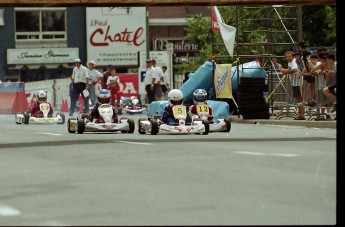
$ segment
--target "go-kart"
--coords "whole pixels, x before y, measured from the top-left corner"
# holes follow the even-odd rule
[[[144,107],[142,107],[141,103],[138,97],[132,96],[131,98],[124,100],[123,101],[123,105],[122,105],[124,110],[125,110],[127,114],[142,114],[143,112],[146,108]]]
[[[106,104],[101,104],[98,108],[100,119],[94,119],[93,121],[89,121],[86,114],[82,114],[75,118],[73,117],[68,119],[67,126],[68,124],[68,132],[73,133],[77,132],[81,134],[85,132],[115,132],[120,131],[123,133],[133,133],[135,129],[135,124],[132,119],[122,118],[118,122],[114,122],[113,117],[113,106]]]
[[[212,132],[229,132],[231,129],[231,122],[230,118],[219,118],[216,120],[212,119],[214,118],[209,115],[209,106],[206,104],[197,104],[196,107],[198,117],[191,120],[194,122],[199,121],[201,122],[207,120],[209,123],[209,131]]]
[[[48,103],[41,103],[40,105],[40,109],[41,113],[38,117],[32,116],[32,114],[27,112],[21,113],[16,113],[15,116],[15,120],[17,124],[23,124],[21,123],[28,124],[52,124],[50,123],[64,124],[65,122],[65,117],[64,113],[56,113],[56,118],[51,115],[49,115],[50,107]]]
[[[187,120],[187,111],[185,106],[181,105],[177,105],[173,107],[173,114],[175,121],[173,125],[169,125],[163,122],[160,115],[156,115],[152,118],[146,119],[139,119],[138,124],[139,126],[138,131],[140,134],[144,134],[149,133],[153,135],[160,134],[202,134],[207,135],[209,131],[209,124],[207,120],[204,120],[192,122],[191,119]]]

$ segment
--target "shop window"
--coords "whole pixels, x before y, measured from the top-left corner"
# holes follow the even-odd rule
[[[16,41],[58,41],[60,40],[65,41],[67,40],[66,33],[66,8],[44,8],[46,9],[38,8],[15,8],[15,33]]]

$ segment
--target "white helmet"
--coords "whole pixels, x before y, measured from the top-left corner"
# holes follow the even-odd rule
[[[183,95],[182,91],[178,89],[172,89],[168,94],[168,102],[170,106],[177,105],[182,105],[184,96]]]
[[[47,93],[45,91],[41,90],[37,92],[37,100],[40,102],[46,102],[47,98]]]
[[[203,89],[196,89],[193,94],[193,99],[194,103],[199,103],[201,104],[206,102],[207,92]]]
[[[99,103],[104,104],[106,104],[110,102],[110,100],[111,94],[109,90],[105,89],[100,89],[97,94],[97,98]]]

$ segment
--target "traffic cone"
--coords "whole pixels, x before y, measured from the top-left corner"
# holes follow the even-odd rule
[[[61,111],[62,112],[68,112],[69,111],[68,106],[67,100],[62,100]]]

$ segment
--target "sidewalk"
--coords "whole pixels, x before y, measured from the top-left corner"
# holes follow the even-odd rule
[[[269,119],[243,119],[241,115],[240,114],[240,118],[238,118],[238,115],[231,115],[231,121],[234,122],[240,123],[255,124],[266,124],[283,125],[298,126],[302,126],[310,128],[337,128],[337,121],[335,120],[329,120],[315,121],[314,119],[307,121],[309,120],[295,120],[292,118],[285,118],[277,120],[276,121],[276,116],[271,116],[271,118]]]

